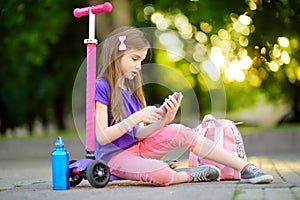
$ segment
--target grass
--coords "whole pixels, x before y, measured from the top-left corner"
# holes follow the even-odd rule
[[[21,184],[14,184],[14,188],[20,188],[24,186]]]
[[[79,135],[77,131],[75,130],[67,130],[65,131],[44,132],[42,133],[21,134],[13,133],[7,134],[4,136],[0,136],[0,140],[13,139],[29,139],[33,138],[37,139],[54,138],[60,136],[73,138],[71,137],[78,137]],[[300,133],[300,123],[294,123],[292,124],[284,124],[276,126],[268,127],[251,126],[247,126],[247,124],[243,125],[239,125],[237,126],[243,134],[253,134],[265,132],[272,133],[272,132],[289,131],[296,131]]]
[[[34,185],[46,183],[46,181],[36,181],[38,182],[33,182],[32,185]]]
[[[270,133],[274,132],[291,131],[299,132],[300,134],[300,123],[295,123],[293,124],[283,124],[275,126],[266,127],[252,126],[243,125],[239,126],[238,127],[243,134],[252,134],[266,132]]]
[[[72,138],[73,137],[78,137],[78,133],[75,131],[57,131],[55,132],[46,132],[42,133],[22,134],[13,133],[7,134],[4,136],[0,136],[0,140],[4,140],[19,139],[33,139],[31,138],[37,139],[54,138],[58,137],[59,136],[68,137]]]
[[[295,193],[293,193],[293,199],[295,200],[299,200],[299,196]]]
[[[231,200],[236,200],[238,196],[238,195],[242,193],[242,190],[240,188],[236,188],[234,192],[233,196]]]

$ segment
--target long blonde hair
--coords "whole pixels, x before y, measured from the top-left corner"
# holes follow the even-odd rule
[[[141,49],[149,49],[150,45],[148,41],[145,37],[143,32],[142,32],[136,28],[124,26],[116,29],[108,35],[107,39],[103,40],[103,45],[101,50],[99,64],[100,65],[99,69],[98,78],[105,77],[109,85],[110,91],[110,96],[108,109],[110,116],[112,119],[112,124],[117,123],[126,118],[127,114],[123,105],[122,90],[119,85],[122,76],[121,69],[119,64],[119,60],[125,51],[119,51],[118,47],[120,46],[119,36],[126,36],[125,43],[127,50],[134,49],[140,50]],[[142,82],[140,73],[132,80],[127,80],[126,78],[124,83],[126,87],[132,94],[137,100],[140,104],[142,109],[146,106],[146,102],[142,88]]]

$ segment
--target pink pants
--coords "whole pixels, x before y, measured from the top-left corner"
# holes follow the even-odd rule
[[[186,149],[190,151],[194,148],[198,135],[195,130],[178,124],[172,124],[163,128],[144,140],[135,145],[121,153],[115,156],[108,162],[108,166],[109,166],[112,173],[113,174],[124,179],[148,182],[152,183],[158,186],[166,186],[170,185],[173,181],[174,177],[174,172],[168,165],[168,164],[160,160],[164,156],[173,149],[177,147],[181,147]]]

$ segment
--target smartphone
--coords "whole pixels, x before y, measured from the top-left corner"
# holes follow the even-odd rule
[[[181,93],[179,92],[175,92],[172,94],[172,98],[173,96],[177,101]],[[160,107],[161,109],[165,110],[165,107],[163,103]]]

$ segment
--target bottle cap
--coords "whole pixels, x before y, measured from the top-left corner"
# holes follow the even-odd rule
[[[61,136],[60,135],[57,139],[57,140],[55,144],[55,146],[64,146],[64,143]]]

